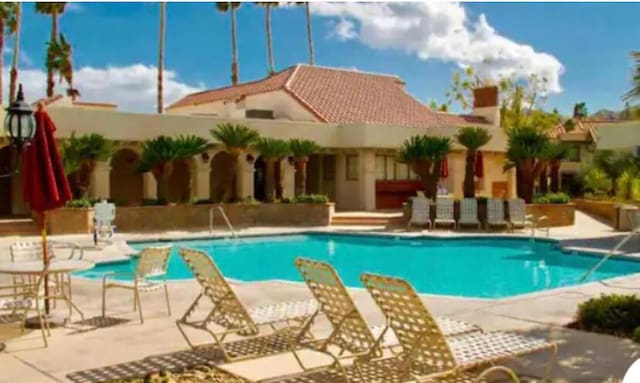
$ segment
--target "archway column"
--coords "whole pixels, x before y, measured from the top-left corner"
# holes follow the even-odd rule
[[[236,180],[237,194],[238,198],[243,199],[250,197],[254,197],[254,164],[250,163],[245,159],[248,153],[244,153],[239,156],[238,161],[236,165]],[[257,158],[257,154],[253,153],[254,158]]]
[[[203,160],[199,154],[198,156],[193,157],[193,161],[194,165],[192,169],[193,174],[192,178],[192,182],[191,197],[197,199],[210,199],[210,165],[208,160]]]
[[[375,210],[376,206],[376,201],[375,180],[376,176],[375,171],[375,151],[372,149],[363,149],[358,152],[358,159],[359,171],[358,178],[360,202],[360,209],[367,211]]]
[[[284,158],[280,163],[281,169],[281,173],[283,189],[283,197],[295,197],[295,167],[289,163],[288,159]]]
[[[143,197],[146,199],[157,199],[157,184],[155,178],[151,172],[144,172],[143,175]]]
[[[92,174],[89,189],[89,195],[94,198],[105,199],[105,200],[110,198],[110,173],[111,167],[108,160],[103,162],[97,162],[94,170]]]

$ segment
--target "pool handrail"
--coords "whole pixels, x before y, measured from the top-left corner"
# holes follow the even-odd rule
[[[222,206],[218,206],[218,210],[222,216],[226,224],[235,240],[238,240],[238,236],[226,214]],[[214,209],[213,207],[209,209],[209,231],[210,235],[213,231]]]

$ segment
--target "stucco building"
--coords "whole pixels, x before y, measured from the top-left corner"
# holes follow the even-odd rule
[[[439,135],[453,138],[460,126],[483,126],[490,130],[493,139],[483,148],[485,176],[476,182],[479,195],[509,197],[514,194],[514,173],[503,171],[506,138],[499,126],[498,92],[495,86],[476,90],[473,110],[468,116],[433,111],[407,92],[401,79],[396,76],[306,65],[295,65],[267,78],[234,86],[209,90],[189,95],[169,106],[164,115],[121,112],[109,104],[71,102],[63,97],[49,103],[48,110],[58,128],[57,137],[62,141],[74,131],[78,134],[97,132],[114,141],[116,150],[109,161],[98,165],[91,187],[91,194],[96,197],[110,198],[121,203],[137,203],[144,198],[154,198],[156,186],[152,175],[135,173],[143,141],[161,135],[194,134],[212,140],[210,149],[175,171],[171,181],[171,198],[176,200],[195,199],[219,200],[230,160],[223,147],[213,141],[209,131],[222,122],[245,124],[258,131],[262,136],[285,139],[304,138],[316,141],[323,149],[311,157],[308,165],[307,188],[309,193],[325,193],[343,210],[369,210],[398,207],[421,187],[415,176],[406,166],[395,161],[397,150],[405,139],[417,134]],[[243,155],[237,166],[237,189],[241,197],[262,197],[264,188],[263,181],[264,163],[256,152]],[[464,149],[454,144],[454,151],[448,156],[449,176],[441,181],[454,196],[461,196],[464,173]],[[19,176],[0,181],[0,214],[25,212],[19,193]],[[285,196],[292,196],[294,189],[294,166],[285,159],[280,165]],[[4,148],[0,154],[8,157],[10,149]]]

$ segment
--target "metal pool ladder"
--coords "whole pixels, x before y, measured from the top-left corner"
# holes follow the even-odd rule
[[[217,209],[220,213],[224,220],[228,228],[235,240],[238,240],[238,236],[226,214],[222,206],[218,206]],[[213,231],[214,213],[215,209],[213,207],[209,209],[209,229],[210,235]]]

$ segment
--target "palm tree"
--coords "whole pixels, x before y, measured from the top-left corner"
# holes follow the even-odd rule
[[[15,31],[16,25],[15,16],[17,7],[16,3],[0,3],[0,53],[4,51],[4,45],[5,39],[9,38]],[[3,85],[2,76],[4,64],[2,54],[0,54],[0,105],[3,101]]]
[[[207,150],[209,143],[206,139],[193,135],[180,135],[174,139],[176,158],[173,164],[176,164],[180,162],[189,164],[194,155],[195,156],[203,153]],[[192,172],[188,172],[189,177],[185,194],[187,198],[191,198]]]
[[[233,85],[237,85],[239,80],[238,50],[237,47],[236,20],[236,10],[241,6],[241,2],[216,2],[216,7],[218,11],[223,12],[229,12],[231,21],[231,30],[232,52],[231,80]]]
[[[632,81],[633,83],[633,88],[626,93],[622,98],[626,101],[634,99],[640,99],[640,51],[634,51],[630,53],[634,62],[633,77]]]
[[[225,146],[227,152],[231,155],[233,165],[229,170],[232,175],[229,179],[229,184],[225,185],[225,192],[222,201],[226,202],[231,201],[235,201],[237,197],[236,192],[236,169],[238,164],[238,160],[241,153],[249,148],[252,144],[256,142],[259,137],[258,132],[244,125],[225,123],[219,123],[210,133],[214,138]]]
[[[62,151],[63,163],[71,184],[74,198],[79,199],[87,198],[87,193],[97,161],[106,161],[111,155],[113,151],[113,147],[111,141],[107,140],[103,135],[96,133],[85,134],[77,138],[74,131],[66,142],[63,143]]]
[[[288,141],[270,138],[259,138],[254,145],[255,149],[260,153],[266,162],[265,183],[265,198],[267,202],[273,202],[275,199],[276,182],[275,175],[275,167],[279,164],[281,159],[287,156],[290,152]]]
[[[160,5],[160,15],[159,38],[159,46],[158,65],[157,104],[157,110],[159,114],[162,114],[164,109],[163,102],[163,81],[164,59],[165,36],[166,18],[166,3],[162,2]]]
[[[422,135],[418,135],[405,140],[398,154],[398,162],[408,164],[411,168],[420,178],[424,186],[424,191],[427,198],[435,199],[437,192],[437,186],[441,173],[442,162],[451,149],[451,143],[449,137],[438,137]]]
[[[474,180],[475,168],[475,162],[478,149],[490,142],[491,136],[485,128],[477,127],[461,127],[456,136],[456,139],[458,143],[466,148],[465,177],[464,179],[463,194],[465,198],[475,198],[475,184]]]
[[[20,35],[21,21],[22,7],[22,3],[17,3],[15,11],[15,20],[14,41],[12,63],[10,74],[10,87],[9,94],[10,102],[15,101],[18,72],[18,67]]]
[[[309,156],[318,151],[320,147],[313,141],[302,139],[293,139],[289,141],[290,149],[295,161],[296,172],[295,173],[295,196],[306,194],[306,172],[307,164],[309,160]]]
[[[66,6],[66,2],[36,2],[35,7],[36,13],[50,15],[52,19],[51,35],[49,44],[53,44],[56,40],[58,36],[58,21],[59,17],[64,11]],[[49,57],[49,49],[47,52],[47,97],[53,97],[54,93],[54,69],[48,65],[53,59]]]
[[[528,203],[532,202],[534,193],[535,181],[540,175],[547,165],[547,161],[546,156],[548,155],[550,142],[548,136],[541,130],[529,125],[515,126],[507,131],[507,151],[506,155],[509,162],[505,166],[505,170],[515,166],[517,171],[518,192],[518,196],[523,199]]]
[[[276,7],[280,4],[277,2],[258,2],[257,4],[265,8],[265,19],[266,39],[268,58],[269,71],[269,75],[272,76],[275,72],[275,66],[274,62],[272,41],[271,24],[271,7]]]
[[[636,167],[636,160],[633,154],[626,152],[621,152],[610,150],[598,150],[593,157],[593,162],[596,167],[604,172],[612,182],[611,195],[615,196],[617,192],[617,181],[624,172],[635,167]]]
[[[310,2],[293,2],[297,6],[305,6],[306,23],[307,35],[309,54],[309,61],[310,65],[314,65],[315,61],[314,56],[314,46],[313,42],[311,17],[310,8]]]
[[[52,42],[48,43],[48,52],[47,59],[52,60],[47,62],[47,67],[51,69],[60,76],[60,83],[64,80],[68,83],[67,95],[74,99],[79,95],[79,91],[73,87],[73,71],[72,50],[70,45],[62,33],[60,33],[59,40],[55,40]]]
[[[549,169],[550,185],[549,185],[551,193],[558,193],[560,190],[560,168],[563,160],[566,156],[568,152],[568,148],[566,144],[562,142],[556,141],[550,143],[548,147],[548,152],[546,156],[549,160],[548,169]]]

